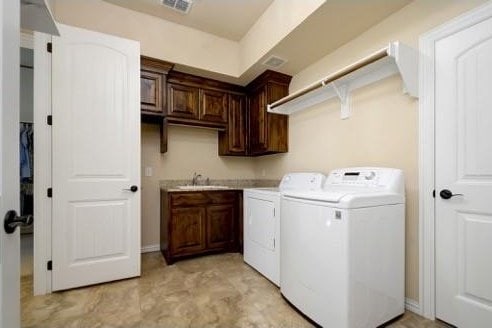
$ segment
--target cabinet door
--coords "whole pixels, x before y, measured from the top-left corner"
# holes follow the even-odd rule
[[[235,228],[235,208],[234,204],[223,204],[219,205],[211,205],[207,207],[207,249],[227,249],[232,248],[235,241],[234,234]]]
[[[227,116],[228,100],[227,93],[219,91],[210,90],[204,89],[200,89],[200,114],[199,119],[205,121],[224,123],[228,122],[227,121]]]
[[[172,255],[178,255],[191,254],[205,249],[205,223],[206,211],[204,207],[185,207],[183,208],[173,208],[171,211],[170,233],[171,239],[170,247]]]
[[[268,146],[267,115],[266,109],[267,101],[267,96],[266,87],[262,87],[253,92],[250,102],[250,131],[251,153],[254,154],[259,154],[267,150]]]
[[[269,151],[278,152],[288,152],[288,116],[279,114],[267,113],[266,133],[268,133],[268,142],[267,146]],[[270,104],[288,95],[288,86],[282,84],[272,83],[267,84],[267,103]]]
[[[198,88],[194,87],[171,83],[168,83],[168,97],[169,101],[168,112],[168,116],[174,117],[178,117],[192,119],[198,119],[198,100],[199,92]]]
[[[164,83],[162,74],[141,70],[141,75],[140,81],[141,87],[141,111],[144,113],[149,113],[163,114],[163,110],[165,101],[163,98],[163,85]]]
[[[229,94],[228,122],[227,129],[219,132],[219,155],[238,155],[243,156],[247,155],[247,142],[246,95]]]
[[[247,133],[246,128],[246,116],[245,109],[246,111],[245,102],[246,100],[244,96],[240,95],[229,95],[228,129],[228,135],[229,151],[233,153],[239,153],[246,154],[246,137]]]

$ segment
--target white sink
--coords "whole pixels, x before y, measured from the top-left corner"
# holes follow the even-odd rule
[[[178,189],[185,190],[210,190],[225,189],[229,189],[231,188],[227,186],[213,185],[206,185],[208,186],[202,185],[198,185],[192,186],[194,185],[186,185],[184,186],[179,186],[175,187]]]

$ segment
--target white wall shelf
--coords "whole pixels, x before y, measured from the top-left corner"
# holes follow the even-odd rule
[[[309,86],[287,96],[273,103],[268,105],[268,112],[287,115],[300,111],[335,97],[340,98],[341,108],[341,118],[344,119],[350,117],[350,100],[351,92],[357,89],[396,74],[400,74],[403,82],[403,92],[412,97],[418,98],[418,54],[416,50],[401,43],[397,42],[391,42],[388,46],[336,72]]]

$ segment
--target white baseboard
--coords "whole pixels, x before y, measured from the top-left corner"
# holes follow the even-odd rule
[[[142,246],[141,249],[141,253],[146,253],[160,251],[160,245],[158,244],[153,244],[155,245],[150,245]]]
[[[412,299],[406,298],[405,299],[405,306],[406,310],[413,312],[419,315],[422,315],[422,310],[421,312],[420,304],[416,301]]]

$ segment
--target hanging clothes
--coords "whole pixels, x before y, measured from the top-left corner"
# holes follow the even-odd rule
[[[20,126],[20,194],[20,209],[21,215],[33,214],[33,166],[34,168],[33,153],[34,148],[33,139],[33,123],[21,123]],[[22,232],[25,229],[21,229]]]
[[[29,154],[30,146],[30,141],[33,139],[28,136],[32,133],[32,124],[26,123],[21,123],[20,130],[20,175],[21,179],[24,178],[32,178],[32,172],[31,165],[32,167],[30,152]]]

